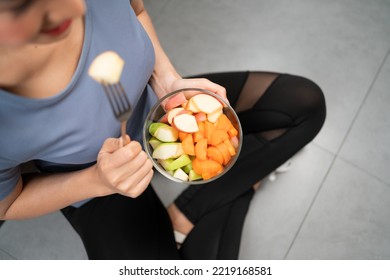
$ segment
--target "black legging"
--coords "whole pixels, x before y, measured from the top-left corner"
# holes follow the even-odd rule
[[[174,202],[195,226],[187,237],[180,250],[176,249],[171,223],[166,211],[152,187],[148,188],[141,196],[135,199],[115,195],[94,199],[80,208],[68,207],[62,211],[82,238],[89,258],[98,259],[237,259],[238,255],[243,223],[253,194],[253,185],[286,161],[315,137],[322,127],[326,114],[324,97],[319,87],[308,79],[291,75],[263,72],[232,72],[200,75],[225,87],[231,104],[238,113],[244,133],[242,150],[236,163],[227,174],[209,184],[189,186]]]

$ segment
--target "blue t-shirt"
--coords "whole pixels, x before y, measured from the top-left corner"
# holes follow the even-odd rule
[[[142,127],[147,114],[157,99],[155,94],[148,84],[154,65],[154,51],[150,39],[137,19],[129,0],[86,0],[87,10],[85,17],[85,32],[82,53],[76,70],[70,82],[64,90],[51,97],[39,99],[25,98],[0,89],[0,200],[4,198],[11,193],[17,182],[20,175],[20,164],[33,160],[43,170],[57,172],[79,169],[92,164],[96,161],[97,155],[106,138],[120,136],[120,124],[114,117],[112,110],[101,86],[89,77],[87,73],[92,60],[103,51],[112,50],[116,52],[124,59],[125,63],[121,78],[122,83],[134,110],[131,118],[128,122],[128,133],[132,139],[142,141]]]

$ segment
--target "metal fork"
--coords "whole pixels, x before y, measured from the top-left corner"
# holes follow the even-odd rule
[[[114,114],[117,120],[121,122],[121,136],[123,140],[123,145],[129,144],[129,138],[125,136],[127,135],[126,130],[127,121],[130,117],[132,112],[132,108],[131,104],[128,99],[124,89],[121,82],[116,83],[112,84],[105,82],[101,82],[103,88],[108,99]]]

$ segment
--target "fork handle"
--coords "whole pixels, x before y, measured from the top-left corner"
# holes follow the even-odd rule
[[[124,146],[130,143],[130,139],[129,137],[125,137],[127,136],[126,129],[127,125],[127,121],[122,121],[121,124],[121,135],[123,142],[123,146]]]

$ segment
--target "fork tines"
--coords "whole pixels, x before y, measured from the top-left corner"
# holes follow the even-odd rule
[[[121,83],[119,82],[114,84],[106,83],[108,82],[103,82],[102,84],[106,95],[113,110],[115,116],[118,120],[123,121],[127,120],[129,117],[131,113],[131,105],[127,97],[123,87]]]

